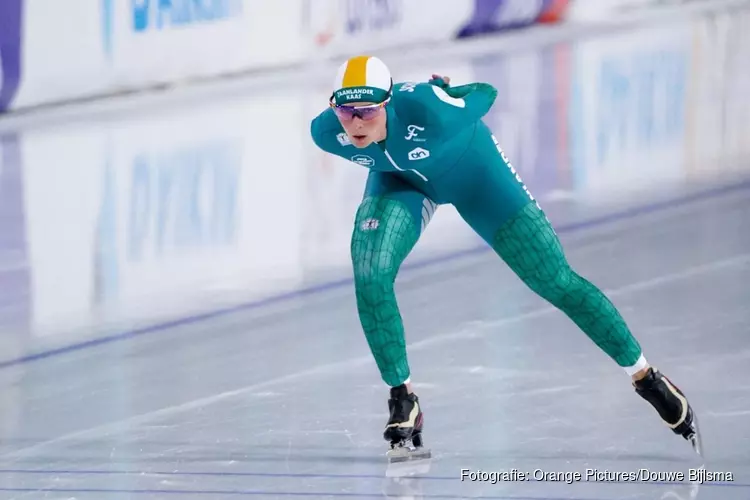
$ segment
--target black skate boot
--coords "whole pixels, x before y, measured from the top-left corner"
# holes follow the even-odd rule
[[[423,448],[422,434],[423,416],[418,398],[415,393],[409,394],[405,385],[391,388],[388,404],[390,413],[389,419],[383,434],[385,440],[389,442],[391,447],[387,455],[391,462],[405,461],[417,458],[430,458],[431,453]]]
[[[674,432],[690,442],[695,452],[702,456],[703,452],[699,431],[697,418],[685,395],[665,376],[656,369],[650,367],[647,374],[643,379],[633,383],[636,392],[653,406],[664,421]]]

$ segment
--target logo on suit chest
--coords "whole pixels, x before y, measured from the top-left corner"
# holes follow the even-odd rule
[[[406,140],[412,140],[415,142],[424,142],[427,140],[423,138],[418,138],[418,132],[424,131],[426,129],[417,125],[408,125],[407,130],[408,133],[405,137]]]
[[[372,157],[362,154],[358,154],[351,157],[351,161],[358,164],[367,167],[371,167],[375,165],[375,161]]]
[[[408,152],[407,156],[409,160],[420,160],[428,158],[430,155],[430,151],[420,147],[418,147]]]

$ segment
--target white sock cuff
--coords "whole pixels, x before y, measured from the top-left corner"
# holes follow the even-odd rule
[[[632,377],[636,373],[648,367],[649,365],[646,359],[642,353],[637,362],[633,365],[628,367],[624,367],[624,369],[628,375]]]
[[[410,377],[409,377],[401,384],[405,385],[410,383],[411,381]]]

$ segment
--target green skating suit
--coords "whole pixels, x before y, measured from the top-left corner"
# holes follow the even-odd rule
[[[556,234],[545,215],[505,156],[492,133],[481,119],[493,105],[497,92],[490,84],[478,83],[450,88],[439,79],[426,83],[402,83],[394,85],[393,96],[387,107],[387,139],[362,149],[352,146],[332,109],[325,110],[311,122],[311,136],[319,148],[370,170],[352,236],[351,249],[358,312],[367,341],[385,383],[391,386],[400,385],[410,377],[403,324],[393,287],[399,267],[416,243],[440,204],[452,204],[461,216],[495,251],[528,287],[566,314],[607,354],[622,367],[631,367],[641,358],[641,349],[615,307],[601,291],[570,268]]]

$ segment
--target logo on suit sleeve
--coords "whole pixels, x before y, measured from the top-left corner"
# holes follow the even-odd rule
[[[417,85],[417,83],[413,82],[406,82],[400,87],[399,91],[402,92],[414,92]]]
[[[351,145],[351,141],[346,133],[341,133],[337,134],[337,139],[341,146],[347,146]]]
[[[430,152],[428,150],[418,147],[409,152],[407,156],[409,160],[419,160],[427,158],[430,156]]]

